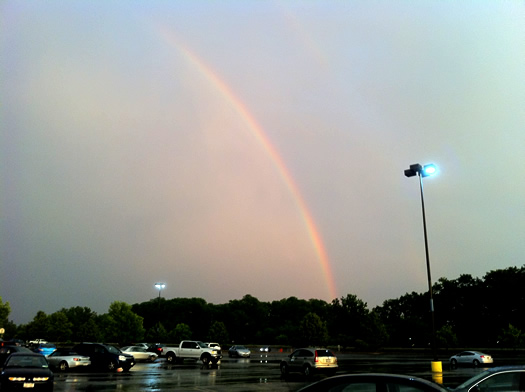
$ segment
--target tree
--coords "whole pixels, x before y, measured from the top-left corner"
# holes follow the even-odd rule
[[[98,341],[104,340],[102,338],[99,326],[97,322],[97,314],[88,307],[82,307],[78,306],[67,309],[62,309],[62,312],[65,313],[68,319],[73,324],[71,340],[75,342]]]
[[[3,304],[2,297],[0,297],[0,328],[4,328],[6,323],[8,322],[8,318],[11,311],[10,305],[8,301],[4,303]]]
[[[317,314],[313,313],[308,313],[302,320],[300,325],[301,337],[305,345],[312,346],[321,346],[325,345],[328,339],[328,331],[326,325]]]
[[[25,340],[34,339],[44,339],[48,340],[47,335],[49,329],[49,317],[46,313],[42,311],[38,311],[36,315],[32,321],[28,323],[25,329]]]
[[[7,333],[9,337],[9,334],[15,332],[10,330],[9,326],[10,327],[8,318],[11,311],[10,305],[8,301],[4,303],[3,304],[2,297],[0,297],[0,328],[3,328]]]
[[[524,342],[525,338],[521,330],[515,327],[510,323],[507,328],[503,329],[500,339],[501,344],[505,347],[515,348],[514,349],[522,347]]]
[[[366,303],[359,299],[355,295],[347,294],[347,296],[339,299],[334,299],[330,306],[329,330],[334,338],[336,338],[337,343],[346,346],[351,346],[355,343],[356,339],[364,339],[365,332],[364,327],[366,323],[369,312]]]
[[[48,329],[46,334],[47,338],[51,341],[58,342],[67,342],[71,340],[72,334],[73,325],[68,319],[66,315],[63,311],[59,311],[52,314],[48,317]]]
[[[437,340],[438,344],[438,347],[442,347],[447,349],[451,347],[456,347],[457,345],[457,337],[452,328],[450,325],[445,325],[440,328],[436,333]]]
[[[110,305],[108,313],[103,317],[102,322],[105,331],[106,339],[111,342],[118,343],[130,343],[140,341],[143,339],[145,331],[143,327],[143,318],[133,312],[130,305],[126,303],[118,301],[115,301]]]
[[[183,340],[187,340],[191,339],[192,335],[191,329],[188,325],[183,323],[180,323],[176,325],[176,327],[170,332],[169,336],[169,340],[174,343],[178,343]]]
[[[208,340],[211,342],[217,342],[224,343],[229,342],[229,337],[228,332],[224,323],[220,321],[214,321],[210,327],[208,334]]]

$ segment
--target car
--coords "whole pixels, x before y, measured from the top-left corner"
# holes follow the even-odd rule
[[[269,346],[263,346],[259,348],[259,351],[262,352],[269,352],[271,351],[271,347]]]
[[[455,366],[465,364],[476,366],[483,364],[492,364],[493,360],[492,356],[483,353],[478,351],[463,351],[459,353],[450,357],[449,360],[451,366]]]
[[[29,340],[28,343],[29,345],[34,344],[46,343],[48,342],[44,339],[32,339],[34,340]]]
[[[33,352],[29,349],[25,347],[20,346],[16,346],[12,345],[14,346],[5,346],[0,348],[0,367],[2,367],[7,358],[11,354],[17,352],[22,352],[29,353]]]
[[[221,345],[220,347],[219,343],[213,342],[206,342],[208,343],[204,343],[208,345],[208,347],[218,349],[216,350],[221,350]]]
[[[92,366],[99,369],[111,371],[129,371],[129,369],[135,365],[135,360],[132,355],[122,352],[114,346],[100,343],[81,343],[74,346],[72,350],[82,355],[87,356],[90,358]]]
[[[433,382],[413,376],[392,374],[370,373],[366,374],[349,374],[341,375],[325,378],[312,384],[306,386],[299,390],[301,392],[332,392],[351,391],[370,392],[383,391],[387,392],[394,391],[427,392],[450,392],[449,390]]]
[[[335,374],[338,368],[337,358],[330,349],[323,348],[299,348],[294,351],[288,356],[280,362],[280,370],[282,375],[285,376],[292,372],[299,372],[308,377],[317,372],[323,372],[328,373],[331,375]]]
[[[61,371],[66,371],[70,368],[85,367],[91,365],[91,359],[87,356],[81,355],[74,351],[70,349],[58,349],[47,357],[48,362],[50,366],[57,369]]]
[[[156,353],[158,356],[159,357],[163,355],[164,353],[164,347],[168,347],[166,346],[168,345],[156,343],[158,344],[153,344],[148,347],[147,350],[148,351]]]
[[[19,339],[9,339],[11,340],[4,341],[0,341],[0,347],[7,346],[26,346],[25,342],[23,340]]]
[[[148,361],[153,362],[159,357],[156,353],[148,351],[143,347],[139,346],[128,346],[121,348],[121,351],[128,354],[132,355],[134,357],[135,361]]]
[[[32,351],[43,354],[45,356],[47,356],[54,352],[57,348],[55,344],[51,343],[40,343],[31,346],[29,347],[33,350]]]
[[[453,390],[455,392],[504,391],[521,391],[525,390],[525,366],[501,366],[486,370],[474,376],[463,383]]]
[[[18,390],[53,391],[54,375],[49,366],[45,356],[41,354],[28,351],[30,352],[20,352],[12,353],[6,360],[0,376],[1,391]]]
[[[251,354],[251,352],[249,349],[242,345],[235,345],[231,347],[230,347],[228,351],[229,358],[230,357],[236,357],[249,358]]]

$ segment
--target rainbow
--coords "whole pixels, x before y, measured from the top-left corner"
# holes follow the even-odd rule
[[[200,71],[232,106],[246,123],[253,135],[270,157],[277,170],[296,202],[319,261],[327,284],[329,293],[332,299],[337,298],[337,292],[335,282],[325,247],[321,236],[315,225],[314,220],[300,192],[283,160],[259,124],[243,102],[236,96],[228,85],[208,66],[198,57],[184,46],[177,41],[173,34],[166,29],[157,29],[159,34],[166,43],[177,50]]]

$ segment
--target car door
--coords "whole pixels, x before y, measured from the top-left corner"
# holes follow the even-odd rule
[[[291,371],[300,371],[302,367],[304,360],[304,355],[303,351],[305,350],[298,349],[293,352],[290,356],[289,364],[290,370]]]
[[[458,359],[458,363],[472,363],[474,358],[474,353],[465,351],[460,353]]]
[[[183,341],[181,345],[181,357],[186,358],[200,359],[200,348],[195,341]]]

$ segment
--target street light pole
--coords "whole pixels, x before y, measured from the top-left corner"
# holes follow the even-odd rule
[[[417,175],[419,178],[422,213],[423,220],[424,240],[426,261],[429,295],[430,304],[431,322],[432,334],[431,338],[433,361],[433,371],[441,372],[441,362],[438,362],[436,343],[435,318],[433,296],[431,273],[428,245],[428,241],[425,210],[423,186],[423,178],[436,173],[436,168],[433,164],[422,166],[419,164],[414,164],[404,171],[406,177],[411,177]]]
[[[158,318],[157,331],[157,335],[161,334],[160,333],[160,318],[161,314],[160,309],[160,305],[161,291],[167,286],[163,283],[155,283],[155,287],[159,290],[158,303]]]

